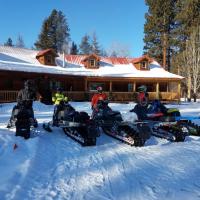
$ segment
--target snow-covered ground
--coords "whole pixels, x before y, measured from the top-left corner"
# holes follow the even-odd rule
[[[34,106],[35,115],[39,122],[39,127],[32,132],[32,139],[26,140],[20,137],[15,137],[15,130],[9,130],[5,128],[7,122],[14,104],[0,104],[0,199],[3,200],[96,200],[160,200],[193,200],[200,199],[200,137],[189,136],[184,143],[172,143],[166,140],[152,137],[147,141],[144,147],[131,147],[103,134],[97,139],[97,146],[93,147],[82,147],[71,139],[67,137],[61,129],[55,127],[52,133],[45,132],[42,128],[42,123],[51,119],[53,106],[44,105],[35,101]],[[170,105],[170,107],[178,107],[184,116],[198,116],[200,113],[200,103],[183,103],[179,105]],[[134,107],[134,103],[128,104],[110,104],[114,110],[119,110],[125,116],[127,111]],[[82,103],[72,102],[72,104],[76,109],[91,113],[89,102]],[[200,124],[199,119],[194,122]],[[15,143],[18,148],[13,149]]]

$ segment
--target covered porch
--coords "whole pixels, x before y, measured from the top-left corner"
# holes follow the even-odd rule
[[[64,92],[70,100],[75,101],[90,101],[93,95],[96,91],[97,86],[102,86],[104,91],[108,95],[110,100],[114,102],[122,102],[135,101],[137,94],[137,88],[141,85],[146,85],[149,95],[150,100],[158,99],[165,102],[172,101],[179,101],[181,96],[181,80],[161,79],[131,79],[125,78],[121,79],[117,78],[83,77],[56,77],[46,76],[41,83],[39,81],[39,91],[46,89],[45,91],[48,92],[49,98],[51,100],[51,96],[55,91],[56,86],[61,86],[64,88]],[[0,90],[0,102],[11,102],[16,101],[17,94],[20,89],[7,89],[5,90]],[[23,88],[23,83],[19,85]]]

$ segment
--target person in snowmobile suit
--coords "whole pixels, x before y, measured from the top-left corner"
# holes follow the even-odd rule
[[[148,101],[149,103],[149,96],[147,91],[147,87],[144,85],[142,85],[139,87],[138,88],[137,103],[135,107],[129,111],[131,112],[135,112],[137,114],[138,120],[145,120],[147,119],[148,105],[149,107]]]
[[[55,121],[56,122],[58,117],[58,113],[62,108],[63,104],[62,106],[61,103],[69,101],[68,100],[68,99],[63,93],[63,92],[62,88],[57,88],[57,91],[52,98],[52,102],[53,101],[55,106],[54,107],[53,121],[53,125]]]
[[[99,93],[94,94],[91,101],[91,107],[92,109],[96,109],[98,101],[101,100],[106,100],[107,98],[107,96],[104,92],[103,94],[103,90],[101,86],[97,87],[97,92]]]
[[[142,105],[142,106],[146,106],[148,103],[149,99],[149,95],[147,91],[147,87],[144,85],[140,85],[142,86],[138,87],[138,94],[137,99],[138,103]]]
[[[160,112],[164,114],[166,114],[168,109],[158,100],[157,99],[152,102],[150,107],[148,107],[148,112],[151,113],[155,113]]]
[[[18,92],[17,101],[17,105],[15,105],[12,111],[11,117],[10,119],[7,127],[9,128],[13,126],[14,126],[15,111],[16,109],[20,109],[23,106],[29,113],[30,118],[34,119],[33,104],[33,100],[34,102],[37,98],[37,94],[35,89],[31,80],[28,80],[24,82],[24,88],[22,89]]]

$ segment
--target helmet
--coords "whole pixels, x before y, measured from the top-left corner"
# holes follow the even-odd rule
[[[24,82],[24,87],[28,89],[30,89],[32,85],[32,81],[30,80],[28,80]]]
[[[144,85],[140,85],[142,86],[138,87],[138,92],[146,92],[147,91],[147,87]]]
[[[58,87],[57,90],[57,92],[62,92],[64,90],[60,87]]]
[[[102,90],[103,90],[101,86],[98,86],[97,89],[98,92],[102,92]]]

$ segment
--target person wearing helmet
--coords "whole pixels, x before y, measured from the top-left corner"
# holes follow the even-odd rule
[[[30,80],[28,80],[24,82],[24,89],[20,90],[18,94],[17,99],[18,104],[23,104],[24,101],[26,101],[26,104],[28,107],[32,107],[34,99],[35,100],[36,100],[37,94],[36,95],[36,90],[34,89],[34,85],[32,81]]]
[[[142,86],[138,87],[138,93],[137,100],[140,105],[145,106],[148,104],[148,100],[149,96],[147,91],[147,87],[144,85],[140,85]]]
[[[62,88],[57,88],[57,92],[55,94],[52,98],[52,100],[54,103],[54,105],[59,105],[61,101],[67,101],[68,99],[63,93],[63,92]]]
[[[34,119],[33,104],[33,100],[34,102],[37,98],[37,95],[36,90],[34,86],[34,84],[32,80],[28,80],[24,82],[24,88],[19,91],[17,98],[17,105],[15,105],[12,111],[11,117],[7,126],[7,128],[10,128],[14,126],[15,110],[19,109],[22,106],[26,108],[29,112],[30,116],[30,118]]]
[[[69,101],[68,100],[68,99],[63,93],[63,92],[62,88],[57,88],[57,92],[55,94],[52,98],[52,102],[53,101],[55,106],[54,109],[53,119],[53,123],[54,125],[57,120],[58,114],[58,113],[61,109],[62,107],[61,103]]]
[[[135,112],[137,114],[138,120],[145,120],[147,119],[147,115],[149,107],[149,96],[147,91],[147,87],[145,85],[141,85],[141,86],[137,88],[138,93],[137,98],[137,103],[134,108],[129,111],[131,112]]]
[[[92,109],[95,109],[99,100],[106,100],[107,98],[107,96],[104,92],[103,94],[103,90],[101,86],[98,86],[97,89],[97,94],[94,94],[91,101],[91,105]]]

